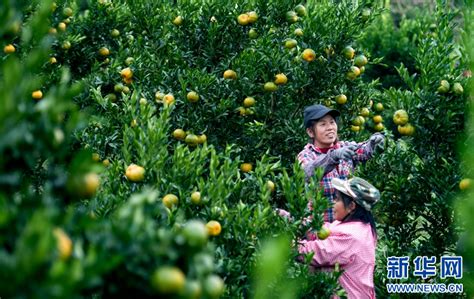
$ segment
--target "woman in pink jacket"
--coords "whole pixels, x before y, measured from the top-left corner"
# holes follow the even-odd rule
[[[325,224],[330,231],[330,236],[323,240],[316,239],[312,240],[300,240],[298,248],[300,254],[314,253],[311,266],[318,268],[333,267],[337,262],[344,271],[339,279],[339,283],[346,291],[349,299],[370,298],[375,298],[373,277],[375,262],[375,251],[377,238],[374,220],[371,211],[372,206],[380,199],[380,193],[376,188],[366,181],[357,177],[347,180],[332,178],[332,184],[337,191],[334,207],[335,222]]]

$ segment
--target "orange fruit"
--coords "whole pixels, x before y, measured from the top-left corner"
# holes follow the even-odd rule
[[[280,74],[275,75],[275,78],[274,83],[278,85],[281,85],[286,84],[288,80],[286,75],[282,73],[278,73]]]
[[[99,53],[101,56],[105,56],[104,57],[109,55],[110,54],[110,50],[107,48],[105,47],[103,47],[99,49]]]
[[[43,96],[43,94],[41,90],[35,90],[37,91],[33,91],[32,94],[32,98],[38,100],[42,98]]]
[[[249,24],[249,15],[247,14],[240,14],[237,18],[237,22],[241,25],[245,26],[245,25]]]
[[[127,168],[125,174],[128,180],[134,182],[139,182],[144,180],[145,174],[145,169],[142,167],[132,163]]]
[[[163,99],[164,103],[168,105],[172,105],[175,101],[175,99],[174,95],[169,93],[169,94],[164,95]]]
[[[223,74],[223,78],[226,79],[236,79],[237,77],[237,75],[235,71],[228,69],[230,70],[226,70]]]
[[[302,54],[302,57],[305,61],[309,62],[313,61],[316,57],[316,54],[314,50],[307,48],[309,49],[305,49]]]
[[[60,228],[56,228],[52,231],[56,239],[58,253],[61,260],[65,260],[69,259],[72,254],[73,246],[73,244],[71,240],[67,234]]]
[[[255,105],[255,99],[252,97],[246,97],[243,102],[243,106],[246,108],[247,108],[251,107]]]
[[[12,44],[9,44],[5,46],[4,49],[4,53],[9,54],[13,53],[17,50],[16,49]]]
[[[377,124],[382,122],[383,120],[382,116],[380,115],[375,115],[373,118],[373,122]]]
[[[177,294],[184,290],[186,279],[185,275],[182,270],[174,266],[162,266],[153,273],[151,280],[151,284],[153,288],[158,292],[164,294]]]
[[[193,103],[198,101],[199,99],[199,95],[198,93],[194,91],[191,91],[187,93],[187,99],[188,101]]]
[[[172,207],[173,206],[178,204],[179,200],[177,196],[173,194],[166,194],[162,199],[163,204],[168,208],[171,209]]]
[[[108,167],[110,164],[110,160],[108,159],[104,159],[102,162],[103,166]]]
[[[258,19],[258,15],[255,11],[251,11],[247,13],[248,17],[248,22],[252,24],[253,23],[255,23]]]
[[[206,227],[209,235],[212,236],[218,236],[221,232],[222,228],[221,225],[218,221],[212,220],[206,224]]]
[[[131,79],[133,76],[133,71],[128,67],[123,69],[122,69],[120,73],[122,78],[127,79]]]
[[[57,26],[59,30],[64,32],[65,31],[67,27],[66,23],[62,22],[58,23],[58,26]]]
[[[251,172],[253,167],[251,163],[242,163],[240,167],[240,170],[245,173]]]

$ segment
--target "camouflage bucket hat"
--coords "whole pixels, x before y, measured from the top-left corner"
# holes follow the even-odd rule
[[[358,177],[354,177],[348,180],[342,180],[337,178],[333,178],[331,182],[334,188],[339,191],[353,198],[357,204],[361,205],[365,210],[370,211],[372,207],[380,198],[380,193],[378,189],[364,179]]]

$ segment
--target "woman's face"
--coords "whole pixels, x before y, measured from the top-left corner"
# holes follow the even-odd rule
[[[344,202],[339,191],[335,192],[337,193],[335,201],[333,208],[335,220],[341,221],[351,212],[355,209],[355,204],[352,200],[348,206],[344,206]]]
[[[338,128],[335,120],[332,116],[328,114],[317,121],[311,128],[307,128],[307,134],[314,140],[313,144],[317,147],[322,148],[328,148],[332,146],[335,142],[337,138],[337,132]]]

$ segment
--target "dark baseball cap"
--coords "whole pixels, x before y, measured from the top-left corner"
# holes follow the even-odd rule
[[[332,115],[335,118],[339,116],[340,116],[340,112],[338,111],[319,104],[317,104],[306,107],[304,111],[304,124],[305,128],[309,128],[310,121],[315,120],[317,120],[323,117],[328,114]]]

